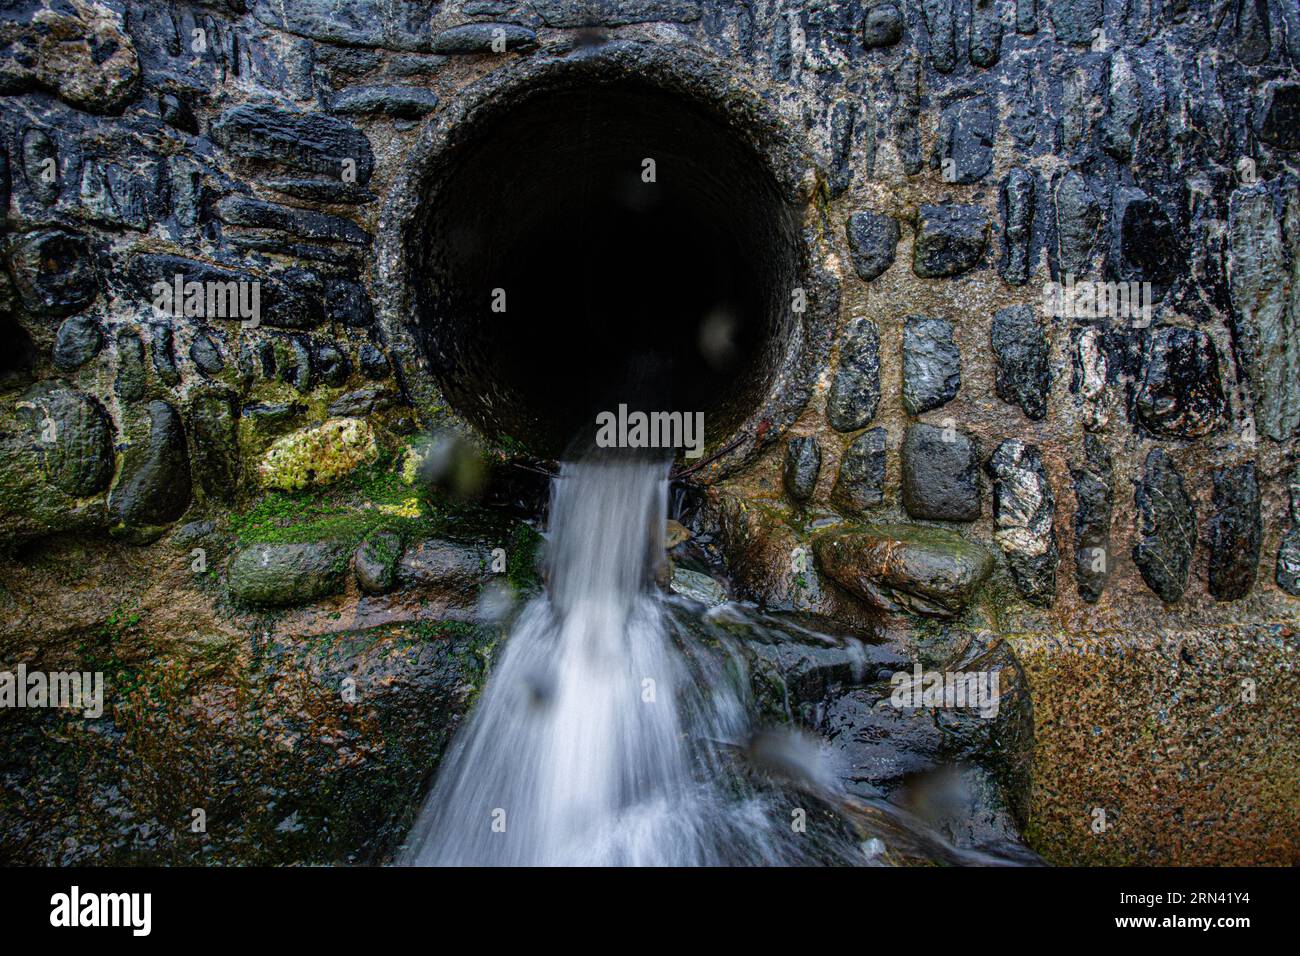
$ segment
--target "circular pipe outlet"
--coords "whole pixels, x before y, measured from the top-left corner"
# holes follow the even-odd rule
[[[639,43],[619,43],[549,59],[521,61],[470,86],[425,131],[394,188],[381,224],[377,276],[380,323],[422,417],[430,424],[453,415],[490,441],[550,459],[595,436],[597,414],[619,408],[703,415],[705,449],[689,459],[704,480],[716,479],[749,459],[798,416],[828,345],[839,293],[817,247],[825,234],[811,201],[819,179],[772,110],[715,66]]]

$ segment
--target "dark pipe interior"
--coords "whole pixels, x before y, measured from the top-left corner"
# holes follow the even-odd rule
[[[790,335],[790,297],[797,264],[795,218],[761,159],[701,105],[652,88],[622,83],[538,91],[475,122],[473,131],[432,189],[412,256],[422,345],[448,402],[487,434],[512,436],[537,454],[558,455],[575,436],[593,434],[595,414],[623,402],[648,410],[703,411],[710,443],[723,441],[760,404]],[[494,289],[505,289],[506,312],[492,311]],[[655,182],[643,182],[643,160],[654,159]]]

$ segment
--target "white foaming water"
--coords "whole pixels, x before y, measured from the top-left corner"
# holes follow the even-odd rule
[[[662,559],[667,495],[667,463],[609,460],[565,464],[553,485],[547,593],[534,599],[522,613],[470,719],[454,743],[409,840],[403,862],[421,865],[692,865],[790,862],[788,809],[774,807],[724,771],[716,742],[741,740],[747,726],[743,703],[728,680],[697,680],[696,665],[675,646],[662,598],[653,589],[654,569]]]

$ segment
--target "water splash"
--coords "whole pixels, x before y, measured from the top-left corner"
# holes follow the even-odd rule
[[[871,862],[871,813],[850,805],[821,761],[816,741],[754,736],[749,725],[747,672],[734,646],[701,638],[699,623],[657,592],[654,581],[662,560],[668,492],[668,463],[605,459],[564,464],[552,488],[546,593],[534,598],[521,613],[479,701],[446,758],[399,862],[418,865],[748,865]],[[887,821],[891,843],[904,828],[896,811],[866,808]],[[935,858],[958,863],[962,858],[936,852]]]

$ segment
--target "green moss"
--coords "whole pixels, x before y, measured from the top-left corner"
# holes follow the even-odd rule
[[[525,594],[541,589],[542,582],[538,568],[538,553],[544,538],[535,529],[521,522],[517,525],[511,538],[507,556],[507,580],[516,594]]]

